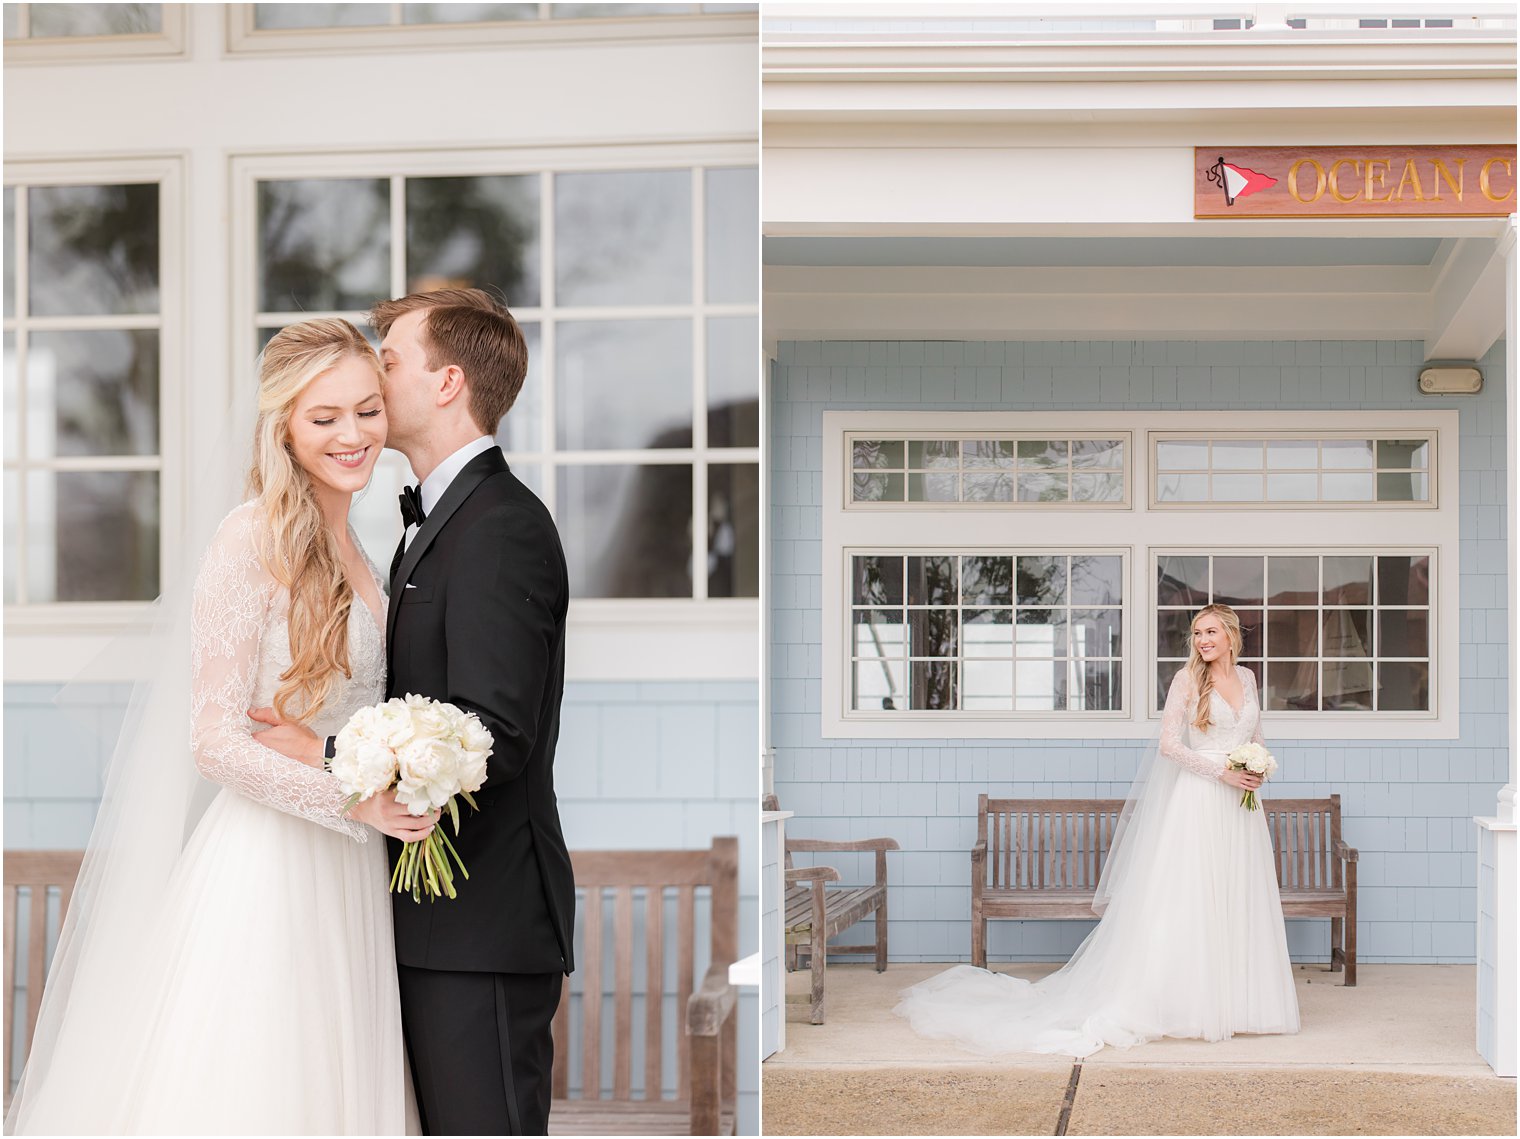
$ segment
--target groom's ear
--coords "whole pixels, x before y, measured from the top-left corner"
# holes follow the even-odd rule
[[[443,379],[436,397],[438,407],[448,406],[461,398],[468,399],[468,388],[463,370],[457,365],[447,365],[443,371]]]

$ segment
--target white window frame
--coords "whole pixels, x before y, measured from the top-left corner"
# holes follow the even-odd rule
[[[1433,458],[1427,470],[1429,497],[1425,500],[1372,500],[1356,503],[1333,500],[1181,500],[1162,502],[1158,497],[1156,453],[1160,443],[1177,441],[1262,440],[1269,442],[1284,440],[1306,441],[1387,439],[1386,433],[1355,429],[1337,430],[1304,429],[1285,432],[1252,428],[1237,430],[1152,430],[1147,433],[1146,449],[1151,471],[1147,486],[1150,510],[1186,511],[1230,509],[1249,510],[1338,510],[1417,511],[1438,509],[1441,489],[1437,475],[1440,449],[1436,431],[1424,426],[1409,430],[1403,438],[1427,440]],[[1235,474],[1252,474],[1256,471],[1211,467],[1204,470],[1166,473]],[[1360,473],[1355,470],[1343,470],[1320,466],[1314,473]],[[1273,473],[1271,468],[1262,467],[1264,473]],[[1374,477],[1383,470],[1373,467]]]
[[[38,318],[27,321],[32,329],[56,323],[69,328],[129,325],[160,329],[159,416],[160,439],[157,462],[141,467],[160,471],[160,574],[171,574],[181,561],[186,515],[184,463],[188,437],[188,404],[183,385],[186,328],[184,285],[187,276],[184,198],[185,161],[177,155],[126,160],[84,159],[73,161],[6,161],[4,175],[5,186],[100,185],[154,183],[159,186],[160,246],[160,304],[158,317]],[[145,601],[61,602],[4,606],[7,647],[6,681],[26,680],[31,672],[53,679],[60,675],[56,661],[73,656],[73,665],[61,674],[69,676],[80,663],[77,646],[55,640],[63,636],[99,637],[95,650],[111,635],[149,630],[153,603]],[[18,256],[16,285],[19,302],[25,295],[27,265]],[[27,225],[23,211],[17,210],[17,228]],[[18,321],[6,318],[5,329],[11,331]],[[54,639],[52,647],[39,643]]]
[[[325,178],[391,178],[393,195],[399,181],[412,177],[542,173],[546,180],[540,206],[552,212],[546,172],[689,169],[699,189],[702,168],[756,165],[759,148],[750,140],[635,143],[429,151],[297,152],[281,154],[235,154],[231,161],[233,235],[231,332],[233,381],[240,386],[256,384],[256,319],[262,315],[257,292],[257,183],[262,180]],[[759,598],[706,598],[707,527],[694,499],[693,598],[629,599],[571,598],[566,676],[573,680],[691,680],[695,660],[706,680],[758,679]],[[703,289],[704,264],[696,264],[692,302],[646,309],[631,305],[576,308],[576,318],[611,319],[644,315],[690,316],[693,324],[693,447],[671,450],[597,453],[610,462],[621,456],[693,464],[703,492],[710,453],[706,445],[706,407],[694,398],[704,381],[705,316],[752,315],[758,324],[759,303],[727,304],[706,302]],[[392,286],[403,290],[404,233],[392,233]],[[723,448],[717,462],[760,465],[761,448]],[[542,431],[554,432],[553,383],[544,394]],[[539,354],[552,359],[554,344],[551,324],[541,324]],[[556,509],[552,464],[545,464],[543,487],[547,507]],[[702,194],[693,194],[693,236],[705,227]],[[288,315],[292,320],[336,314],[363,324],[363,312],[312,312]],[[519,320],[539,322],[542,308],[513,308]],[[513,452],[513,458],[532,462],[534,454]]]
[[[495,48],[505,45],[583,44],[601,42],[653,43],[689,41],[756,40],[759,27],[758,11],[731,13],[700,13],[588,18],[568,18],[455,24],[400,24],[300,29],[259,29],[254,26],[254,4],[226,4],[226,50],[229,55],[334,54],[363,51],[426,50],[469,48]]]
[[[160,4],[162,11],[161,31],[135,34],[8,39],[4,41],[5,66],[77,62],[94,64],[122,60],[170,59],[187,57],[187,5],[182,3]],[[24,5],[20,17],[25,27],[30,14]]]
[[[1367,410],[1335,412],[1307,410],[1158,412],[1139,411],[1027,412],[826,411],[822,413],[821,627],[822,645],[820,728],[823,738],[904,739],[1003,739],[1150,738],[1155,732],[1155,552],[1203,548],[1219,554],[1281,548],[1383,552],[1429,550],[1433,555],[1430,713],[1266,713],[1263,726],[1268,739],[1454,739],[1459,737],[1460,599],[1458,412],[1442,410]],[[856,713],[851,711],[849,555],[860,550],[913,554],[945,550],[1099,548],[1129,550],[1124,622],[1124,713]],[[1440,505],[1391,515],[1387,509],[1320,507],[1308,512],[1287,504],[1237,512],[1232,504],[1213,509],[1205,525],[1197,510],[1150,509],[1149,494],[1131,494],[1132,507],[1095,514],[1091,509],[937,511],[848,509],[849,436],[925,433],[948,438],[970,430],[1086,435],[1127,432],[1142,440],[1152,431],[1234,431],[1279,434],[1351,431],[1368,433],[1431,431],[1438,440],[1430,473]],[[1150,447],[1130,448],[1130,485],[1152,483]]]
[[[1124,481],[1124,496],[1116,500],[1072,500],[1058,501],[1014,500],[1009,501],[953,500],[854,500],[852,492],[852,479],[857,470],[853,465],[852,448],[856,441],[878,439],[871,432],[849,431],[846,437],[844,460],[847,469],[845,485],[845,509],[872,511],[932,510],[978,511],[1079,510],[1083,512],[1129,510],[1133,498],[1133,452],[1136,437],[1130,432],[1117,432],[1102,437],[1120,441],[1123,446],[1123,460],[1119,468],[1093,468],[1095,472],[1106,473],[1118,469]],[[994,431],[983,428],[958,430],[953,437],[961,440],[1022,442],[1043,440],[1094,441],[1101,433],[1041,433],[1028,431]],[[939,441],[941,437],[924,429],[880,436],[883,442]],[[887,468],[858,468],[860,474],[903,473],[906,479],[914,473],[964,473],[965,468],[920,471],[906,466],[901,472]],[[1010,473],[1018,473],[1019,468],[1010,468]]]

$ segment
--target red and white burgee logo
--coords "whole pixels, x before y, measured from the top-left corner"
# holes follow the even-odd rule
[[[1229,163],[1221,156],[1213,167],[1206,172],[1210,183],[1219,184],[1225,195],[1227,206],[1232,206],[1237,199],[1269,188],[1277,184],[1277,179],[1245,167]]]

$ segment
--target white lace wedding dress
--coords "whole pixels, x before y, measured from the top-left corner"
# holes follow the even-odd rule
[[[1228,751],[1259,736],[1260,707],[1253,674],[1239,667],[1245,695],[1238,714],[1216,690],[1211,695],[1212,727],[1200,734],[1190,727],[1197,701],[1186,669],[1176,674],[1169,692],[1155,768],[1126,825],[1119,881],[1103,880],[1110,897],[1101,921],[1062,969],[1034,983],[962,964],[905,991],[897,1009],[918,1033],[986,1053],[1039,1052],[1084,1057],[1106,1046],[1125,1047],[1166,1036],[1218,1041],[1237,1033],[1296,1033],[1299,1015],[1265,813],[1240,807],[1241,791],[1218,781]]]
[[[32,1083],[17,1129],[26,1133],[317,1134],[418,1133],[402,1039],[385,845],[377,831],[340,815],[345,797],[331,775],[273,752],[252,739],[248,708],[269,706],[291,659],[287,622],[289,595],[264,569],[254,546],[262,515],[255,503],[244,503],[225,519],[201,564],[194,596],[191,752],[202,775],[221,786],[172,868],[167,892],[141,898],[141,935],[149,943],[129,992],[74,989],[41,1083]],[[356,593],[348,626],[351,679],[339,678],[329,702],[310,725],[319,735],[335,733],[357,708],[384,699],[384,623]],[[383,608],[385,591],[371,562]],[[163,743],[182,750],[183,738]]]

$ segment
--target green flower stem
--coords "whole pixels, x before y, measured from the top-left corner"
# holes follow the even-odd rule
[[[425,895],[430,902],[442,897],[456,898],[455,867],[465,880],[470,878],[462,859],[447,834],[441,822],[425,839],[404,844],[392,873],[390,888],[392,892],[411,894],[414,901],[420,903]],[[458,833],[458,811],[452,800],[446,807]]]

